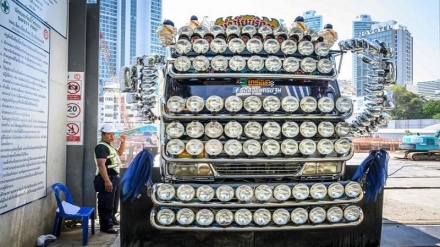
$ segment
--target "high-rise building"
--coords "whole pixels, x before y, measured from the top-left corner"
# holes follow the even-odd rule
[[[320,31],[323,27],[322,20],[322,15],[319,15],[315,16],[316,12],[317,11],[311,10],[310,10],[303,13],[304,22],[306,23],[309,29],[312,29],[316,31],[316,32]]]
[[[128,0],[124,1],[110,0],[100,0],[100,28],[101,50],[99,60],[99,79],[100,93],[102,93],[102,87],[110,84],[114,84],[121,67],[131,65],[131,59],[137,55],[154,54],[166,55],[166,51],[161,45],[158,37],[156,33],[157,28],[161,25],[162,19],[162,0]]]
[[[396,85],[409,85],[413,84],[413,39],[410,33],[405,26],[399,24],[393,20],[389,21],[373,24],[370,29],[359,33],[357,37],[366,38],[373,40],[377,39],[383,42],[394,51],[394,55],[393,59],[395,63],[397,71]],[[365,83],[371,79],[367,77],[373,75],[371,71],[367,69],[371,66],[358,60],[356,68],[356,79],[355,81],[357,89],[357,95],[360,96],[367,94],[364,90]]]
[[[362,86],[359,86],[359,83],[364,83],[366,82],[365,73],[366,72],[359,68],[363,63],[356,55],[352,55],[352,85],[357,88],[357,90],[356,94],[360,96],[361,94],[362,96],[362,91],[364,90]],[[360,36],[360,34],[366,31],[371,30],[371,26],[377,23],[377,21],[372,21],[371,17],[372,16],[364,14],[360,14],[362,15],[356,16],[357,20],[353,21],[352,31],[353,37],[354,38],[356,38]]]
[[[430,81],[418,82],[417,85],[417,90],[419,95],[424,97],[428,99],[433,99],[437,100],[440,99],[440,79],[438,79],[434,81]]]

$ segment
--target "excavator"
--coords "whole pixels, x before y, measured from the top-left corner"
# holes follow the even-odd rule
[[[439,147],[440,130],[437,130],[434,136],[430,135],[420,135],[419,133],[415,134],[408,132],[404,135],[402,139],[402,143],[400,146],[400,150],[395,153],[394,157],[400,159],[404,159],[416,161],[440,161],[440,145]]]

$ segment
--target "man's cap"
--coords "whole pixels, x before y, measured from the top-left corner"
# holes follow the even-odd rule
[[[198,21],[198,17],[194,15],[192,15],[190,19],[191,20],[193,20]]]
[[[294,21],[297,22],[304,22],[304,18],[301,16],[297,16]]]
[[[101,132],[106,133],[112,133],[116,132],[116,128],[111,124],[103,124],[100,130]]]
[[[332,24],[326,24],[324,27],[324,29],[333,29],[333,28]]]
[[[165,19],[163,23],[165,25],[169,25],[174,27],[174,24],[171,20]]]

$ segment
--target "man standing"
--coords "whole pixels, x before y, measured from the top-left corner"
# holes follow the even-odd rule
[[[112,227],[119,224],[115,216],[117,212],[119,204],[120,190],[119,185],[120,181],[119,174],[119,169],[122,163],[118,157],[123,154],[125,147],[125,135],[119,136],[120,144],[119,149],[117,149],[110,144],[115,140],[115,134],[116,130],[114,126],[110,124],[104,124],[101,128],[101,140],[95,148],[95,161],[97,166],[96,175],[94,181],[94,185],[95,189],[98,194],[98,210],[100,226],[100,231],[112,234],[116,234],[119,232]]]

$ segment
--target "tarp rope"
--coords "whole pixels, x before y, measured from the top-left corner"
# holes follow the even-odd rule
[[[353,176],[351,181],[355,181],[362,182],[365,178],[365,201],[368,202],[371,200],[376,201],[378,196],[385,186],[388,175],[388,168],[389,154],[383,149],[378,150],[371,150],[368,156],[360,165]]]
[[[154,158],[147,148],[145,148],[137,154],[130,164],[128,168],[121,181],[122,185],[122,189],[123,201],[125,201],[132,196],[131,202],[133,202],[140,197],[141,191],[144,186],[151,182],[152,172],[154,164]]]

